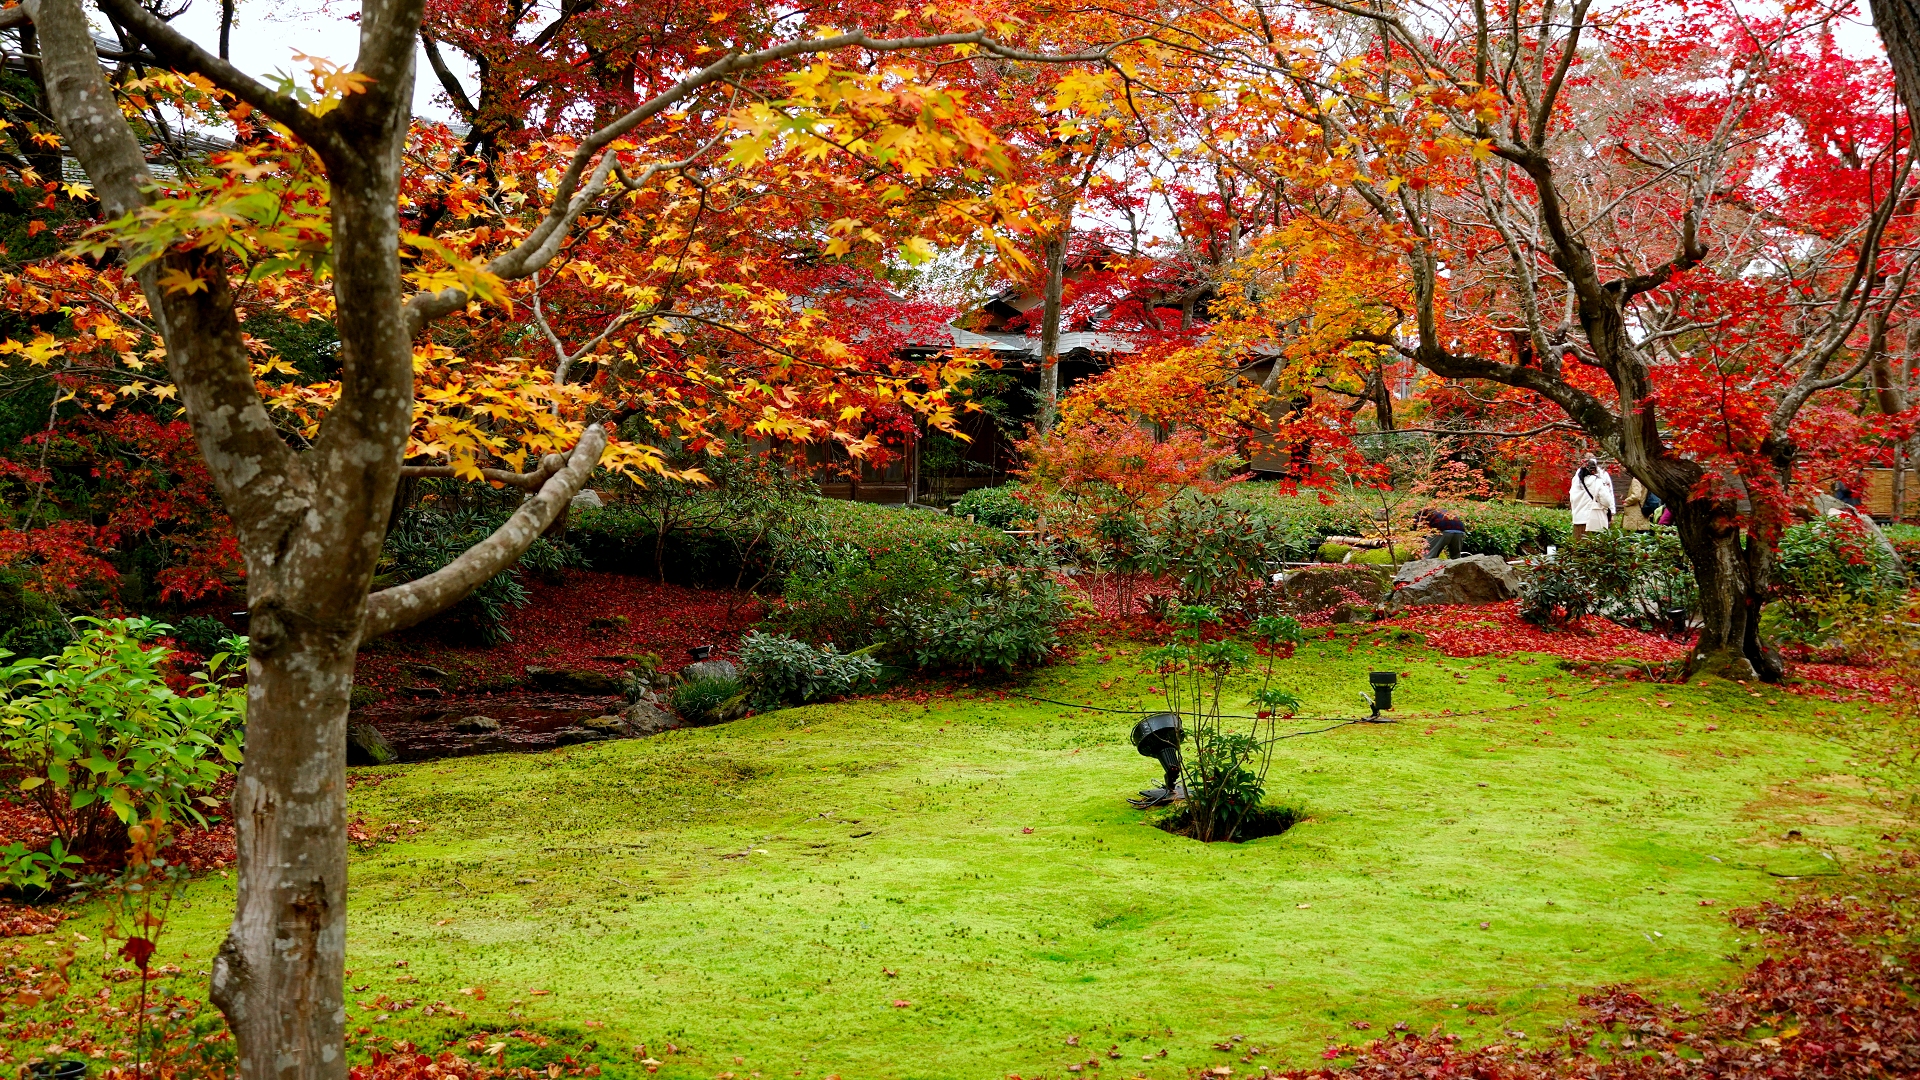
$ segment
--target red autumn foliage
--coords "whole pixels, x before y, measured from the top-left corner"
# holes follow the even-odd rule
[[[742,633],[762,616],[758,602],[739,603],[730,592],[661,584],[640,576],[592,571],[568,571],[562,584],[528,580],[529,604],[510,615],[506,625],[512,640],[496,646],[446,644],[429,627],[397,634],[359,655],[354,682],[385,696],[420,682],[411,667],[424,662],[454,672],[470,687],[496,677],[504,681],[521,677],[527,665],[547,665],[617,674],[632,665],[631,654],[656,652],[668,671],[689,662],[688,648],[714,644],[716,658],[730,654]],[[612,623],[596,627],[595,619]]]
[[[1354,1046],[1329,1046],[1328,1060],[1352,1055],[1353,1065],[1281,1073],[1292,1080],[1846,1080],[1912,1076],[1920,1071],[1920,1005],[1912,994],[1919,960],[1905,894],[1890,887],[1870,899],[1806,897],[1731,912],[1734,926],[1761,933],[1764,957],[1730,990],[1709,993],[1695,1012],[1655,1001],[1622,985],[1581,997],[1582,1015],[1562,1026],[1551,1046],[1527,1051],[1506,1043],[1462,1050],[1459,1035],[1409,1033]]]

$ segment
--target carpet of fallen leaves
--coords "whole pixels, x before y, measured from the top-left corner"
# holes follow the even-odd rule
[[[1684,659],[1691,643],[1628,628],[1600,618],[1586,618],[1578,627],[1551,631],[1528,622],[1520,617],[1518,600],[1493,604],[1421,606],[1397,613],[1380,624],[1422,632],[1430,646],[1450,656],[1465,657],[1533,652],[1553,655],[1576,662],[1639,661],[1658,663]]]
[[[90,993],[75,993],[66,973],[83,938],[50,960],[32,954],[24,942],[0,950],[0,1065],[9,1074],[26,1075],[26,1063],[54,1059],[89,1059],[90,1075],[106,1080],[225,1080],[233,1071],[232,1038],[213,1006],[175,992],[167,985],[149,982],[143,999],[140,985],[102,986]],[[170,977],[181,974],[175,965],[154,968],[155,976]],[[135,1061],[135,1044],[144,1044],[143,1060]],[[139,1038],[144,1016],[145,1040]]]
[[[494,646],[448,643],[429,625],[393,635],[363,650],[356,665],[355,686],[371,688],[383,698],[421,683],[415,667],[424,664],[450,672],[468,687],[504,689],[522,676],[527,665],[548,665],[618,674],[639,654],[656,653],[668,671],[689,663],[688,648],[714,645],[713,658],[730,656],[740,636],[764,614],[759,600],[725,591],[682,587],[628,574],[569,570],[560,584],[529,580],[530,602],[507,618],[508,642]]]
[[[1331,1044],[1323,1055],[1330,1063],[1351,1057],[1352,1063],[1278,1073],[1261,1066],[1260,1075],[1302,1080],[1764,1080],[1867,1080],[1920,1075],[1920,1003],[1914,996],[1920,951],[1910,910],[1914,880],[1907,877],[1867,897],[1813,897],[1737,910],[1729,915],[1736,927],[1761,933],[1761,958],[1731,990],[1708,993],[1694,1012],[1658,1002],[1620,985],[1580,998],[1581,1014],[1561,1027],[1545,1048],[1521,1049],[1516,1041],[1463,1050],[1456,1035],[1404,1033],[1356,1045]],[[1202,1075],[1232,1076],[1231,1066],[1217,1066]],[[1907,868],[1920,861],[1908,854]]]

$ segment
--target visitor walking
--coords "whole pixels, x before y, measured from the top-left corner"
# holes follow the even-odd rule
[[[1444,550],[1449,558],[1461,557],[1466,525],[1460,517],[1434,508],[1429,508],[1418,512],[1414,524],[1437,530],[1429,539],[1425,559],[1435,559]]]
[[[1610,474],[1600,468],[1596,456],[1589,454],[1575,473],[1570,486],[1569,501],[1574,537],[1578,538],[1588,533],[1602,531],[1608,527],[1617,508]]]

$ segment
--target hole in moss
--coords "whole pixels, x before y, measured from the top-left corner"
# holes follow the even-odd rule
[[[1249,813],[1242,821],[1231,838],[1231,842],[1240,843],[1260,838],[1282,834],[1304,819],[1306,815],[1295,808],[1283,806],[1262,806]],[[1154,822],[1155,826],[1174,835],[1191,838],[1195,834],[1188,808],[1182,807]]]

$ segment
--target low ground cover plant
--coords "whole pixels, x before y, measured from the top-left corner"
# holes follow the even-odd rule
[[[876,685],[880,674],[880,664],[863,652],[843,653],[830,644],[818,646],[781,634],[752,631],[741,640],[737,661],[752,691],[750,701],[755,709],[765,710],[784,704],[803,704],[844,696]]]
[[[1657,528],[1636,532],[1614,529],[1601,531],[1559,548],[1553,556],[1540,555],[1527,558],[1522,576],[1520,612],[1525,619],[1542,627],[1567,628],[1579,625],[1588,615],[1599,615],[1622,625],[1672,634],[1684,633],[1698,602],[1697,584],[1674,529]]]
[[[141,822],[206,824],[206,814],[219,804],[210,792],[240,760],[246,693],[224,680],[229,668],[244,664],[244,654],[218,653],[188,679],[184,693],[169,684],[174,652],[151,641],[171,628],[149,619],[82,620],[79,637],[51,659],[6,657],[0,669],[0,769],[9,787],[31,801],[51,824],[52,838],[43,849],[18,841],[0,850],[0,883],[43,889],[121,851],[129,827]]]

